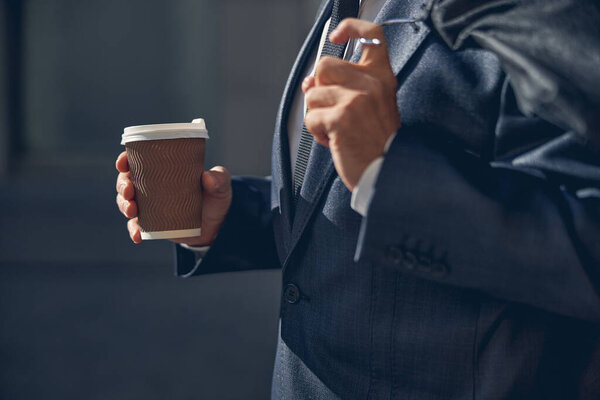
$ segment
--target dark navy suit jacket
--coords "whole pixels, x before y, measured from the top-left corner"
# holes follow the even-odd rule
[[[286,123],[294,91],[330,11],[330,2],[325,2],[292,70],[284,92],[275,127],[272,160],[272,178],[235,178],[233,204],[221,231],[205,258],[196,266],[192,252],[177,248],[178,275],[188,276],[215,272],[282,267],[281,338],[325,386],[344,399],[600,399],[600,154],[587,147],[577,136],[541,120],[520,114],[510,85],[493,53],[475,49],[452,51],[427,23],[386,27],[392,67],[398,79],[397,101],[403,123],[385,158],[365,219],[350,208],[350,193],[337,175],[328,149],[314,143],[297,210],[292,213],[290,164]],[[421,15],[421,1],[389,0],[376,20]]]

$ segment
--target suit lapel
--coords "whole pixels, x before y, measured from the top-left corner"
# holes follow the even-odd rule
[[[305,176],[298,201],[293,225],[292,240],[302,232],[320,197],[330,180],[335,173],[335,170],[329,149],[313,141]]]
[[[409,24],[403,24],[389,25],[384,28],[392,70],[397,77],[403,68],[429,33],[430,29],[424,22],[418,22],[415,27]],[[425,18],[429,12],[431,5],[431,0],[390,0],[384,6],[376,18],[374,22],[379,23],[389,19],[406,17]],[[359,60],[359,55],[355,54],[351,61],[355,62]]]
[[[272,160],[273,183],[272,192],[272,210],[279,208],[279,212],[282,218],[283,228],[283,234],[290,235],[292,220],[292,203],[291,199],[292,193],[292,178],[290,164],[289,143],[287,131],[287,124],[295,90],[303,76],[308,59],[317,45],[324,25],[331,12],[332,0],[328,0],[319,10],[316,22],[309,33],[293,66],[284,90],[278,111],[276,120]]]
[[[331,155],[328,149],[314,142],[311,151],[299,200],[293,222],[290,253],[298,242],[325,189],[332,181],[336,174]],[[384,28],[393,72],[397,76],[425,38],[430,30],[424,23],[419,22],[417,30],[410,25],[391,25]],[[375,19],[376,24],[392,18],[409,17],[420,17],[429,10],[430,0],[389,0],[384,6]],[[350,60],[356,63],[360,58],[360,52],[356,52]]]

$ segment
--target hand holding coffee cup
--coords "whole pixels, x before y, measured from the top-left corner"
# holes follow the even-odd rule
[[[212,243],[217,234],[231,203],[231,180],[228,171],[222,167],[215,167],[203,173],[204,143],[208,136],[202,120],[196,120],[191,124],[169,124],[140,126],[126,128],[122,141],[127,147],[127,151],[120,154],[115,165],[120,173],[117,179],[117,203],[122,213],[129,219],[128,228],[131,239],[136,243],[150,239],[169,239],[173,241],[193,245],[206,245]]]

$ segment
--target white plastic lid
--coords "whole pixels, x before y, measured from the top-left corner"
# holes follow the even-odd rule
[[[203,138],[208,139],[209,137],[204,120],[202,118],[198,118],[189,123],[179,123],[159,124],[143,125],[127,127],[123,131],[121,145],[131,142],[139,141],[172,139],[191,138]]]

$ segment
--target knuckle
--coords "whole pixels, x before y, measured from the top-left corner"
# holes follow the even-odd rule
[[[319,67],[322,69],[325,69],[330,68],[336,65],[336,58],[329,56],[324,56],[320,59],[319,63]]]
[[[128,173],[122,173],[121,171],[117,177],[116,188],[117,186],[117,191],[122,191],[122,190],[130,181]]]
[[[327,120],[326,126],[328,131],[333,131],[338,129],[343,124],[346,115],[346,111],[344,106],[337,106],[332,109],[330,116]]]
[[[304,122],[308,130],[312,132],[316,126],[316,120],[314,111],[312,111],[308,110],[305,116]]]
[[[319,80],[330,75],[332,71],[337,65],[337,59],[330,56],[323,56],[318,62],[317,66],[315,70],[315,79]]]
[[[355,112],[364,108],[365,104],[369,102],[368,96],[366,93],[362,92],[355,92],[350,96],[348,101],[347,103],[347,107],[351,112]]]
[[[349,131],[352,126],[349,114],[345,114],[345,118],[340,118],[337,122],[335,129],[340,132],[345,132]]]
[[[338,106],[333,109],[332,116],[332,120],[337,122],[344,119],[346,115],[346,111],[344,107],[342,106]]]
[[[314,105],[315,101],[315,97],[316,95],[314,87],[313,89],[308,90],[305,95],[305,100],[308,107],[311,108],[311,105]]]
[[[122,195],[124,195],[123,194],[125,187],[126,186],[124,181],[122,180],[118,180],[117,183],[117,192]]]

